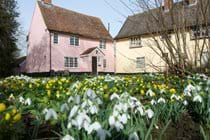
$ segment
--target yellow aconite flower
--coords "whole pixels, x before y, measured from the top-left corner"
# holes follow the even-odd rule
[[[32,87],[31,83],[29,86],[30,90]]]
[[[4,103],[0,103],[0,112],[2,112],[6,110],[6,105]]]
[[[143,89],[141,91],[141,95],[145,95],[145,93]]]
[[[17,113],[17,109],[15,108],[13,108],[12,111],[12,115],[15,115]]]
[[[170,93],[175,94],[176,92],[176,91],[173,87],[171,90],[170,88]]]
[[[5,119],[6,121],[10,120],[11,116],[9,113],[6,113],[5,115]]]
[[[51,95],[51,91],[49,90],[47,90],[47,94],[49,98]]]
[[[102,88],[105,90],[109,89],[108,88],[108,86],[106,85]]]
[[[21,114],[19,113],[17,114],[13,117],[14,122],[16,122],[20,120],[21,118]]]

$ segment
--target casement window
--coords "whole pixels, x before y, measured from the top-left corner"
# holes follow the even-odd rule
[[[78,58],[76,57],[64,57],[64,65],[65,67],[76,68],[78,67]]]
[[[130,48],[135,47],[133,48],[138,47],[142,47],[142,41],[140,37],[134,37],[130,39]]]
[[[79,46],[79,37],[74,35],[71,35],[70,38],[70,45],[75,46]]]
[[[54,44],[58,44],[58,33],[54,33],[53,38],[53,40]]]
[[[202,56],[201,60],[202,58],[202,63],[205,64],[207,64],[209,59],[209,53],[210,52],[206,51],[202,53]]]
[[[206,29],[199,28],[201,29],[192,29],[190,33],[191,35],[190,34],[191,38],[192,39],[198,39],[208,37],[210,37],[210,29],[206,30]]]
[[[136,68],[145,68],[145,57],[137,57],[136,60]]]
[[[106,68],[107,66],[107,62],[105,58],[103,61],[103,68]]]
[[[99,47],[101,49],[106,49],[106,40],[100,40]]]

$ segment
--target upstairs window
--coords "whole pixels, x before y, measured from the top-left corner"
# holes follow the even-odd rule
[[[188,7],[189,6],[197,4],[197,0],[184,0],[184,5],[185,3]]]
[[[71,35],[70,38],[70,45],[75,46],[79,46],[79,37],[74,35]]]
[[[145,57],[137,57],[136,60],[136,68],[145,68]]]
[[[131,48],[136,47],[142,47],[142,41],[140,37],[134,37],[130,39],[130,46]]]
[[[76,57],[64,57],[64,65],[65,67],[76,68],[78,67],[78,58]]]
[[[106,40],[100,40],[99,48],[102,49],[106,49]]]
[[[54,44],[58,44],[58,33],[54,33],[53,40]]]

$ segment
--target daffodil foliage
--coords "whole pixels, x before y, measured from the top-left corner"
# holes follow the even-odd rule
[[[168,139],[166,135],[172,128],[176,128],[177,123],[182,119],[184,113],[191,118],[192,122],[196,124],[198,132],[198,137],[202,139],[208,139],[210,132],[210,78],[204,75],[197,74],[182,79],[176,76],[170,76],[147,74],[148,75],[113,76],[109,75],[103,76],[75,76],[65,77],[43,78],[32,78],[25,76],[15,76],[9,77],[0,81],[0,139],[10,138],[23,139],[38,139],[46,138],[69,140],[104,140],[108,139],[115,140],[135,140]]]

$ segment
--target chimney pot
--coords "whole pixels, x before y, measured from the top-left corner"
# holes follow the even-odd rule
[[[52,4],[52,0],[41,0],[45,3],[48,4]]]
[[[164,9],[166,10],[170,10],[172,8],[173,4],[173,0],[164,0]]]

